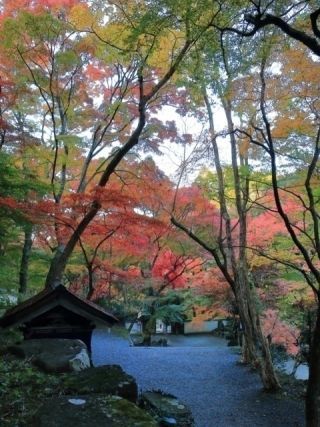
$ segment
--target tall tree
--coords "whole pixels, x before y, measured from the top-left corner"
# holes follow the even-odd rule
[[[282,15],[272,8],[276,2],[271,2],[271,11],[267,8],[256,12],[246,17],[247,21],[253,25],[252,31],[247,32],[231,30],[239,34],[250,36],[265,28],[261,41],[262,51],[258,80],[260,87],[256,88],[256,103],[259,114],[250,118],[247,123],[249,129],[240,129],[239,134],[246,135],[252,144],[261,148],[269,157],[271,171],[273,192],[276,208],[296,249],[300,255],[300,263],[295,265],[313,291],[318,305],[317,314],[312,336],[309,358],[309,377],[306,400],[306,422],[308,426],[320,426],[319,400],[320,396],[320,373],[318,361],[320,354],[320,316],[319,291],[320,287],[318,263],[320,254],[319,239],[318,184],[319,142],[319,102],[318,85],[314,78],[318,66],[319,48],[319,21],[320,9],[312,2],[298,2],[288,7]],[[284,158],[289,159],[291,168],[294,167],[300,178],[300,185],[297,189],[283,185],[283,178],[280,171]],[[279,50],[273,43],[274,31],[266,31],[269,26],[271,30],[276,28],[288,36],[286,50],[279,55]],[[283,193],[290,194],[298,206],[294,215],[288,211],[284,202]],[[270,65],[276,56],[283,74],[277,75]],[[300,221],[296,220],[299,212]],[[294,103],[289,101],[294,98]]]
[[[124,157],[137,145],[145,130],[149,112],[158,105],[161,94],[187,54],[215,19],[216,11],[203,16],[203,2],[191,5],[187,2],[173,3],[169,1],[153,2],[146,7],[140,2],[117,2],[110,8],[95,9],[96,3],[91,5],[74,1],[63,1],[51,8],[44,2],[33,2],[30,9],[25,2],[18,14],[13,13],[9,1],[1,24],[4,50],[7,58],[11,58],[11,66],[19,70],[17,79],[27,84],[39,106],[39,114],[42,125],[42,137],[46,146],[51,146],[53,155],[48,166],[53,198],[56,204],[60,204],[74,177],[69,174],[70,153],[85,142],[86,153],[76,185],[76,191],[80,193],[85,191],[88,182],[93,182],[97,189],[96,195],[81,218],[70,232],[68,238],[59,241],[46,281],[46,286],[55,286],[60,283],[68,260],[81,235],[101,208],[100,190],[108,185],[110,178]],[[89,173],[93,158],[106,148],[114,146],[109,158],[102,160],[97,169]],[[59,224],[56,223],[56,231],[59,238]]]
[[[246,72],[248,58],[244,60],[245,55],[241,55],[241,46],[233,47],[228,37],[221,38],[219,43],[215,38],[208,37],[207,43],[195,58],[196,67],[193,71],[198,84],[201,88],[198,98],[202,97],[202,105],[206,111],[208,134],[206,141],[206,150],[210,151],[216,172],[217,200],[220,210],[220,222],[213,237],[214,245],[187,228],[174,215],[172,222],[211,253],[232,289],[235,296],[246,339],[244,356],[245,360],[260,368],[261,376],[264,387],[269,390],[277,390],[280,386],[274,370],[268,344],[261,330],[259,315],[255,302],[254,292],[248,276],[247,247],[247,212],[249,205],[249,185],[250,177],[249,152],[246,145],[236,138],[234,121],[235,105],[233,85],[239,74]],[[215,102],[220,102],[225,116],[226,126],[225,133],[229,139],[230,149],[233,202],[232,207],[228,201],[227,190],[218,141],[221,137],[215,128],[213,106]],[[246,54],[250,56],[248,50]]]

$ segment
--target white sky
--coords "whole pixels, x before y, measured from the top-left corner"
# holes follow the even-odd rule
[[[178,131],[182,134],[191,134],[194,140],[192,144],[185,145],[168,142],[163,143],[160,148],[163,153],[163,156],[152,155],[159,168],[165,172],[167,176],[174,181],[178,170],[185,158],[188,158],[196,146],[198,137],[203,131],[203,125],[196,119],[190,116],[182,118],[181,116],[176,113],[174,107],[164,107],[161,112],[161,118],[163,121],[170,120],[175,120]],[[217,132],[221,131],[224,129],[226,121],[222,108],[217,107],[214,111],[215,128]],[[229,144],[227,144],[225,140],[221,139],[218,142],[222,162],[228,163],[230,158],[229,151]],[[186,181],[190,184],[195,178],[203,164],[189,172]],[[206,165],[210,168],[210,164]]]

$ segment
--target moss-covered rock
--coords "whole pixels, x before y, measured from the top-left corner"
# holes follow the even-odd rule
[[[140,406],[148,411],[154,418],[158,420],[161,426],[194,427],[194,421],[190,409],[175,397],[169,394],[164,393],[160,391],[148,391],[143,393],[140,400]]]
[[[91,365],[90,358],[85,344],[81,340],[65,339],[51,339],[34,339],[23,341],[18,344],[9,346],[7,349],[10,353],[22,358],[30,358],[34,364],[46,372],[53,373],[79,371],[90,367]]]
[[[64,387],[69,393],[86,394],[91,394],[93,393],[109,395],[117,395],[136,403],[138,391],[136,382],[134,378],[123,371],[119,365],[106,365],[87,369],[77,373],[69,374],[64,381]]]
[[[116,396],[85,396],[63,396],[50,399],[44,404],[34,416],[32,424],[33,427],[80,427],[97,426],[120,427],[158,427],[158,423],[150,415],[139,408],[131,402]]]

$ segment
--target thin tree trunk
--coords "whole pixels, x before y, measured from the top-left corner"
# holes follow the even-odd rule
[[[242,314],[244,325],[245,346],[244,357],[244,361],[249,363],[259,370],[264,389],[270,392],[280,390],[280,384],[274,369],[271,355],[269,345],[262,332],[260,321],[256,306],[252,298],[252,292],[248,287],[248,281],[246,278],[240,291],[245,293],[241,298],[239,305],[240,309],[239,310]]]
[[[27,224],[24,228],[24,244],[22,252],[19,275],[19,294],[21,295],[25,294],[27,290],[28,276],[29,263],[32,245],[33,244],[32,235],[33,228],[31,224]]]
[[[246,251],[247,243],[247,213],[246,215],[248,192],[248,187],[247,178],[243,178],[247,181],[242,185],[238,162],[237,143],[235,137],[232,116],[232,108],[230,100],[223,101],[223,105],[225,112],[228,125],[228,130],[230,134],[231,152],[236,200],[236,204],[239,221],[239,249],[238,262],[234,273],[236,288],[239,292],[239,304],[243,311],[242,315],[249,330],[246,336],[246,343],[249,356],[257,359],[257,363],[254,359],[253,362],[258,364],[262,382],[265,389],[269,391],[276,391],[280,389],[280,385],[275,372],[268,343],[264,337],[262,332],[257,308],[252,296],[252,291],[249,283]]]
[[[63,274],[69,258],[82,234],[98,212],[101,206],[99,200],[94,200],[91,205],[91,207],[76,228],[65,246],[60,244],[51,263],[49,271],[46,280],[46,287],[54,288],[61,284],[63,280]],[[120,149],[116,153],[107,166],[100,179],[98,185],[102,188],[106,186],[113,172],[125,155],[139,142],[139,138],[144,128],[146,120],[145,110],[147,100],[143,98],[139,107],[140,116],[137,126],[125,145]]]
[[[207,109],[211,136],[211,140],[214,152],[214,160],[217,172],[219,191],[219,199],[222,218],[224,219],[227,242],[227,247],[220,245],[220,250],[225,256],[225,263],[227,270],[229,262],[232,270],[233,283],[226,277],[232,288],[238,305],[239,313],[244,329],[243,361],[250,364],[259,369],[264,388],[269,391],[275,391],[279,389],[280,385],[275,372],[268,343],[262,333],[259,317],[249,284],[246,249],[247,243],[247,224],[246,213],[249,187],[248,178],[242,184],[238,163],[237,143],[235,137],[232,116],[232,107],[230,99],[225,98],[222,90],[219,94],[223,105],[227,122],[230,137],[231,153],[237,210],[239,221],[239,235],[238,242],[239,252],[237,261],[235,255],[231,228],[231,224],[224,192],[224,180],[214,128],[213,115],[210,103],[205,88],[203,88],[204,99]],[[247,164],[247,158],[240,156],[240,163]],[[228,75],[227,63],[225,61],[226,71]]]
[[[306,418],[306,427],[320,427],[320,303],[318,302],[317,318],[313,334],[309,356],[309,379],[307,389],[306,400],[305,404]]]
[[[242,292],[247,286],[247,272],[242,279],[243,267],[245,264],[246,254],[244,249],[246,238],[246,221],[243,212],[241,200],[241,192],[238,173],[235,173],[235,180],[237,184],[238,203],[239,215],[241,214],[241,223],[240,221],[242,247],[240,251],[238,263],[236,259],[232,235],[231,219],[228,210],[225,194],[225,185],[222,166],[220,160],[220,155],[215,134],[212,108],[205,88],[203,88],[203,93],[208,115],[211,138],[211,142],[214,154],[214,161],[216,169],[218,181],[218,188],[221,218],[219,245],[220,251],[224,259],[224,269],[220,268],[231,287],[236,299],[241,321],[244,327],[244,331],[243,362],[250,364],[256,367],[259,365],[256,352],[256,338],[253,333],[252,328],[252,320],[250,315],[250,311],[247,306],[247,292]],[[225,113],[228,120],[228,125],[231,136],[232,134],[233,125],[231,114],[231,104],[225,104]],[[233,145],[233,168],[237,172],[237,162],[235,148],[235,143],[234,136],[231,142]],[[232,272],[233,280],[225,274],[229,268]],[[223,244],[223,231],[225,231],[227,245]]]
[[[241,270],[237,269],[234,279],[230,276],[220,258],[216,248],[212,248],[198,237],[190,230],[180,223],[172,216],[170,221],[203,248],[212,254],[217,264],[233,291],[235,296],[239,311],[240,318],[244,327],[245,349],[245,360],[254,366],[259,369],[264,388],[270,392],[278,390],[280,386],[274,371],[269,349],[266,341],[263,337],[257,312],[254,301],[252,299],[250,287],[247,275],[240,274]],[[261,347],[262,351],[258,348]]]
[[[88,274],[88,290],[86,298],[89,300],[91,299],[94,293],[94,273],[92,264],[90,264],[87,266]]]

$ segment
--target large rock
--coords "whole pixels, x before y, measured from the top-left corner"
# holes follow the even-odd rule
[[[138,390],[136,382],[134,378],[123,371],[119,365],[105,365],[84,370],[78,373],[71,374],[66,377],[64,381],[64,389],[66,389],[68,393],[89,394],[93,393],[111,395],[117,395],[132,401],[132,402],[136,402],[137,398]]]
[[[80,396],[62,396],[48,400],[38,411],[35,415],[33,421],[32,426],[37,427],[86,427],[91,426],[104,427],[158,427],[158,423],[147,413],[142,410],[132,403],[117,396]]]
[[[140,402],[140,406],[145,409],[156,419],[157,419],[161,427],[167,427],[171,426],[180,427],[194,427],[194,422],[192,414],[189,408],[183,404],[175,397],[169,394],[164,393],[160,391],[148,391],[142,394]]]
[[[25,358],[30,358],[35,365],[47,372],[55,373],[79,371],[89,368],[91,365],[90,359],[86,345],[81,340],[63,339],[31,339],[8,347],[8,351],[17,356]]]

